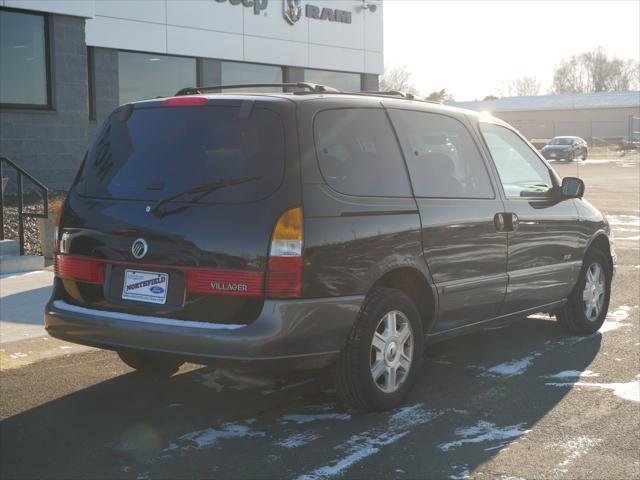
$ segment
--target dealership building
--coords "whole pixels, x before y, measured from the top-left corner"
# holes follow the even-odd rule
[[[514,97],[507,97],[493,100],[452,103],[458,107],[489,112],[514,126],[529,139],[550,139],[556,136],[579,136],[588,141],[592,146],[628,137],[637,138],[640,133],[640,91],[623,91],[619,92],[580,93]]]
[[[118,105],[140,99],[171,95],[185,86],[249,83],[294,83],[303,81],[328,85],[345,91],[376,90],[383,67],[383,37],[382,2],[378,0],[131,0],[123,1],[95,0],[0,0],[0,156],[10,158],[54,190],[67,189],[92,137],[103,120]]]

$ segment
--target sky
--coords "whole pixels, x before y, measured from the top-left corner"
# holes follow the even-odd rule
[[[406,65],[413,75],[413,81],[420,92],[424,94],[444,88],[458,101],[481,99],[489,94],[498,95],[502,83],[524,75],[537,77],[542,83],[542,93],[547,93],[551,86],[554,66],[570,56],[602,46],[607,53],[627,59],[640,60],[640,0],[568,1],[535,1],[513,0],[509,1],[457,0],[442,1],[430,0],[384,0],[384,51],[386,67]]]

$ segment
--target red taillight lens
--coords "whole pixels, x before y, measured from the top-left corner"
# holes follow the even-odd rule
[[[272,235],[270,253],[268,265],[266,294],[268,298],[296,298],[301,296],[302,284],[302,256],[303,234],[303,219],[301,207],[288,210],[282,215],[277,222]]]
[[[64,255],[56,255],[55,260],[55,275],[58,277],[88,283],[104,283],[104,265],[101,261],[89,258]]]
[[[264,273],[260,271],[216,270],[190,270],[186,272],[187,293],[193,293],[215,295],[223,295],[253,297],[262,297],[264,290]]]
[[[268,282],[267,293],[267,298],[296,298],[301,296],[302,274],[302,260],[301,256],[295,256],[281,257],[275,256],[269,258]]]
[[[161,104],[162,107],[168,107],[191,106],[203,106],[208,104],[208,99],[205,97],[194,97],[187,96],[183,97],[175,97],[164,100]]]

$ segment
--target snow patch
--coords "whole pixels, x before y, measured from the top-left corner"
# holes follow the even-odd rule
[[[412,429],[442,415],[442,412],[425,410],[423,404],[417,404],[412,406],[396,409],[388,418],[387,424],[353,436],[348,440],[334,448],[345,452],[344,456],[335,460],[328,465],[320,467],[306,474],[300,476],[297,480],[315,480],[331,478],[340,474],[357,463],[379,451],[381,447],[394,443],[410,433]]]
[[[574,386],[583,387],[599,388],[606,390],[610,390],[617,396],[625,400],[640,402],[640,381],[634,381],[623,383],[598,383],[578,382],[556,383],[546,383],[547,386],[562,387],[568,387],[570,388]]]
[[[177,450],[182,452],[194,449],[200,449],[210,447],[216,444],[223,439],[239,438],[264,437],[266,433],[251,430],[248,426],[228,423],[223,425],[221,429],[209,428],[188,433],[179,437],[176,442],[171,444],[162,451],[163,454]]]
[[[631,307],[627,305],[622,305],[612,312],[609,312],[607,316],[605,321],[599,330],[600,333],[604,333],[615,330],[622,327],[630,325],[625,323],[620,323],[629,318]]]
[[[509,377],[523,374],[531,365],[536,356],[541,356],[537,352],[533,354],[525,357],[521,359],[502,363],[491,368],[484,372],[483,375],[494,376],[505,376]]]
[[[217,371],[201,374],[198,376],[194,377],[194,380],[206,387],[215,389],[218,394],[224,389],[224,385],[217,381],[222,378]]]
[[[452,465],[451,467],[455,472],[449,476],[449,480],[464,480],[470,477],[470,471],[468,465]]]
[[[545,378],[554,378],[559,379],[570,378],[593,377],[597,377],[600,375],[590,370],[581,371],[575,370],[565,370],[567,371],[562,371],[552,375],[546,375]]]
[[[485,421],[480,421],[474,426],[455,429],[455,435],[463,438],[450,442],[441,444],[437,447],[443,451],[447,451],[453,448],[457,448],[466,444],[473,444],[494,441],[506,440],[519,437],[531,430],[524,429],[524,423],[502,427],[498,427],[493,423]]]
[[[587,453],[593,447],[599,444],[602,440],[583,436],[581,436],[559,444],[549,446],[554,449],[562,449],[565,453],[565,459],[557,465],[551,472],[552,475],[556,477],[567,473],[568,469],[567,467],[576,460]]]
[[[294,434],[286,438],[276,442],[276,445],[289,449],[294,449],[300,447],[320,438],[320,434],[309,432],[300,433]]]
[[[633,215],[608,215],[606,217],[609,222],[610,226],[633,226],[640,227],[640,217]]]
[[[319,414],[291,414],[282,416],[280,420],[282,422],[294,422],[298,424],[303,424],[312,422],[316,421],[335,420],[347,421],[351,419],[351,414],[345,413],[321,413]]]

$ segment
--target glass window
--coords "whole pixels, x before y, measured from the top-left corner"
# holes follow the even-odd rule
[[[405,168],[399,147],[385,113],[380,109],[338,109],[319,112],[314,123],[314,132],[317,152],[320,168],[325,179],[330,186],[337,191],[348,195],[402,197],[411,195]]]
[[[357,92],[361,91],[361,78],[360,74],[310,69],[304,69],[304,78],[306,82],[314,83],[329,86],[345,92]]]
[[[253,83],[283,83],[283,72],[281,67],[257,64],[236,62],[227,62],[225,61],[221,63],[221,80],[223,85],[227,85]],[[264,87],[259,89],[262,92],[282,92],[282,88],[276,88]],[[249,87],[248,89],[233,89],[232,91],[238,92],[247,91],[257,91]]]
[[[41,15],[27,14],[4,10],[0,10],[0,104],[11,105],[29,105],[46,107],[49,103],[47,81],[47,58],[45,32],[45,17]]]
[[[204,197],[202,203],[233,203],[253,201],[266,197],[276,190],[281,183],[284,169],[284,128],[279,116],[270,110],[255,108],[249,118],[239,114],[240,107],[222,107],[206,106],[165,108],[161,107],[134,108],[125,106],[115,111],[109,118],[89,150],[77,187],[81,194],[94,197],[147,200],[158,200],[192,187],[221,180],[239,180],[237,184],[217,189]],[[176,201],[189,201],[188,194]]]
[[[407,163],[416,196],[425,197],[454,198],[495,198],[488,173],[476,144],[467,129],[457,120],[443,115],[412,111],[391,110],[390,114],[402,141],[410,151],[406,152]]]
[[[512,197],[548,196],[553,186],[550,171],[536,154],[516,133],[509,129],[498,125],[482,123],[480,127],[497,169],[506,195]]]
[[[129,52],[118,52],[119,76],[119,95],[121,104],[163,96],[171,96],[184,87],[196,86],[196,60],[192,58]]]

